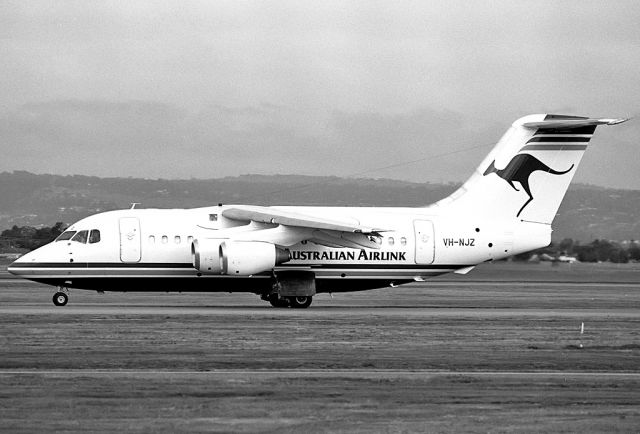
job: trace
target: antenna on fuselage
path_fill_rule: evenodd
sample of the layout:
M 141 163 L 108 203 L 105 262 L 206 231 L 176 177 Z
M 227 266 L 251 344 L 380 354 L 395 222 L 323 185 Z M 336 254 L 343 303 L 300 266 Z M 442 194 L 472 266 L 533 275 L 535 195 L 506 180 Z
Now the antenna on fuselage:
M 142 203 L 133 202 L 135 203 L 131 203 L 131 208 L 130 208 L 131 210 L 135 209 L 136 205 L 140 205 Z

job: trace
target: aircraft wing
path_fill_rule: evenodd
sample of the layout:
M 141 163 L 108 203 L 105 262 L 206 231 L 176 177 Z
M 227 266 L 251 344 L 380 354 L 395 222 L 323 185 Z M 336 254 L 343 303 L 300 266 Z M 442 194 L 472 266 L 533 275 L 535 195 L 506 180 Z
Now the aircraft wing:
M 221 214 L 226 218 L 242 221 L 282 225 L 294 227 L 356 233 L 377 234 L 385 229 L 362 226 L 356 221 L 327 219 L 320 217 L 276 209 L 270 207 L 238 205 L 224 210 Z
M 222 216 L 229 219 L 251 223 L 278 225 L 273 227 L 243 232 L 232 236 L 233 240 L 269 242 L 281 246 L 290 246 L 305 240 L 332 247 L 354 248 L 358 249 L 365 248 L 379 249 L 379 233 L 382 229 L 359 225 L 357 221 L 327 219 L 325 218 L 266 207 L 241 205 L 228 208 L 222 212 Z

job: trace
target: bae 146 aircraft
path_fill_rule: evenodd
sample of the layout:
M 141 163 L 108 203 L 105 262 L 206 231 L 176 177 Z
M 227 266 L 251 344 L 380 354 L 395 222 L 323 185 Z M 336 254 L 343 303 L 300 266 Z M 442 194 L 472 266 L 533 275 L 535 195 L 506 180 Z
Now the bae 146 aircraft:
M 131 209 L 105 212 L 85 218 L 72 225 L 53 242 L 23 256 L 9 266 L 8 271 L 24 278 L 59 287 L 52 300 L 56 306 L 66 305 L 70 288 L 103 291 L 239 291 L 256 293 L 275 307 L 307 308 L 316 293 L 354 291 L 394 286 L 450 272 L 465 274 L 478 264 L 541 248 L 551 243 L 552 222 L 596 127 L 621 123 L 627 119 L 606 119 L 559 115 L 534 114 L 516 120 L 469 179 L 453 194 L 432 205 L 418 208 L 374 207 L 316 207 L 224 205 L 192 209 Z

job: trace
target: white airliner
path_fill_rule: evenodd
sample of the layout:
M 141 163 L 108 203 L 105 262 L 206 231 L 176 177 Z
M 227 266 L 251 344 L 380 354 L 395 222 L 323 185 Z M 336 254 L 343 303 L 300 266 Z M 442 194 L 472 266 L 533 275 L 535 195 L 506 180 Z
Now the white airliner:
M 432 205 L 419 208 L 339 207 L 275 207 L 228 205 L 191 209 L 129 209 L 102 213 L 85 218 L 71 226 L 53 242 L 23 256 L 9 266 L 8 271 L 24 278 L 59 287 L 53 298 L 54 305 L 66 305 L 70 288 L 104 291 L 239 291 L 256 293 L 276 307 L 307 308 L 316 293 L 353 291 L 395 286 L 450 272 L 465 274 L 476 265 L 547 246 L 551 239 L 551 224 L 597 125 L 614 125 L 627 120 L 537 114 L 524 117 L 515 122 L 468 180 L 452 195 Z

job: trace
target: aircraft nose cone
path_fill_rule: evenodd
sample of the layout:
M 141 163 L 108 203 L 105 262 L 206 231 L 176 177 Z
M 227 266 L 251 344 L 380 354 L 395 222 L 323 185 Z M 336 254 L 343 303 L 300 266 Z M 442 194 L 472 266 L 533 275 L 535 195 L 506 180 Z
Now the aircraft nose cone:
M 33 252 L 28 252 L 17 259 L 7 266 L 7 271 L 10 273 L 17 276 L 24 276 L 23 268 L 25 267 L 26 263 L 32 256 Z
M 7 270 L 10 274 L 17 275 L 19 275 L 18 268 L 16 267 L 16 263 L 19 261 L 15 261 L 8 265 Z

